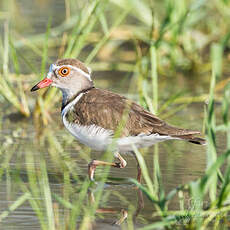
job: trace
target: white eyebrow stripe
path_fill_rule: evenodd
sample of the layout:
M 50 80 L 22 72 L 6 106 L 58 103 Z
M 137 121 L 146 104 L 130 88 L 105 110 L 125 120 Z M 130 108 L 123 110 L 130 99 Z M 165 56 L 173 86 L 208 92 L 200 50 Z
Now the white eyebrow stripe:
M 53 72 L 49 71 L 46 78 L 51 79 L 52 75 L 52 73 Z
M 88 74 L 79 68 L 76 67 L 71 65 L 66 65 L 58 66 L 54 64 L 52 64 L 52 70 L 54 71 L 59 68 L 64 67 L 65 67 L 65 66 L 73 69 L 77 71 L 87 78 L 88 80 L 92 81 L 91 76 L 90 78 L 90 74 Z

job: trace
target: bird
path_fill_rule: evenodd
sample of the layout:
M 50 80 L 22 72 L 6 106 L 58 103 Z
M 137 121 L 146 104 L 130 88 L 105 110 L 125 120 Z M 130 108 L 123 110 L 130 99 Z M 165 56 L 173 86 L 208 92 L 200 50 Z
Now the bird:
M 102 151 L 106 151 L 111 143 L 115 143 L 112 150 L 113 155 L 119 162 L 107 162 L 94 159 L 88 165 L 88 175 L 90 180 L 93 181 L 96 167 L 100 165 L 109 165 L 118 168 L 125 168 L 127 164 L 126 160 L 122 156 L 123 153 L 133 152 L 133 145 L 137 148 L 149 147 L 159 142 L 170 140 L 184 140 L 196 144 L 204 145 L 206 140 L 198 136 L 201 132 L 192 130 L 175 127 L 167 123 L 145 109 L 135 102 L 130 100 L 123 96 L 113 92 L 95 87 L 91 75 L 91 69 L 78 59 L 68 58 L 64 59 L 58 59 L 55 63 L 51 64 L 47 76 L 30 89 L 33 91 L 50 86 L 58 87 L 62 93 L 62 100 L 61 113 L 63 124 L 72 135 L 81 143 L 95 150 Z M 116 135 L 116 130 L 123 124 L 119 136 Z M 140 179 L 140 175 L 137 177 Z

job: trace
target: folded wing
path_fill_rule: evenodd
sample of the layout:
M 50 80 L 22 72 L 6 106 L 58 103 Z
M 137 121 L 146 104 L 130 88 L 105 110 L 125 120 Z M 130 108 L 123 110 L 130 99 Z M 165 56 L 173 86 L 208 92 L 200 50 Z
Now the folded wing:
M 142 134 L 150 135 L 153 134 L 158 134 L 164 136 L 169 136 L 178 138 L 186 140 L 193 143 L 200 144 L 204 144 L 205 140 L 195 136 L 201 133 L 200 132 L 191 130 L 178 128 L 170 125 L 160 119 L 154 115 L 144 109 L 139 105 L 131 101 L 124 97 L 109 91 L 93 88 L 81 97 L 81 98 L 75 106 L 74 110 L 72 112 L 72 121 L 79 124 L 86 125 L 96 125 L 102 127 L 102 128 L 111 130 L 115 132 L 119 125 L 123 124 L 122 136 L 136 136 Z

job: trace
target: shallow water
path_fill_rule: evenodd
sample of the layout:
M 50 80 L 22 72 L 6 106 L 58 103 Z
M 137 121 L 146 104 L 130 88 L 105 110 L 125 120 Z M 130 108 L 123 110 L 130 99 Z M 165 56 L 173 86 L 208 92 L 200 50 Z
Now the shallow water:
M 36 133 L 34 124 L 32 119 L 22 119 L 17 115 L 12 114 L 11 107 L 5 103 L 1 107 L 0 113 L 2 118 L 1 124 L 2 128 L 0 135 L 1 152 L 0 156 L 2 167 L 7 169 L 0 172 L 3 176 L 0 182 L 0 213 L 8 209 L 11 204 L 21 195 L 23 194 L 21 186 L 17 179 L 18 173 L 27 186 L 28 180 L 27 175 L 29 164 L 25 157 L 32 154 L 35 160 L 35 165 L 39 168 L 41 154 L 46 160 L 50 186 L 53 194 L 62 194 L 65 186 L 63 179 L 63 173 L 60 166 L 60 159 L 56 159 L 50 150 L 50 143 L 42 145 L 36 139 Z M 203 174 L 206 166 L 206 151 L 205 146 L 200 146 L 181 141 L 167 141 L 169 142 L 159 144 L 159 159 L 163 183 L 166 192 L 170 191 L 181 184 L 185 184 L 192 180 L 196 179 Z M 100 208 L 108 208 L 116 210 L 117 214 L 112 213 L 102 214 L 97 216 L 93 229 L 118 229 L 111 224 L 118 219 L 121 208 L 129 211 L 128 215 L 135 216 L 136 211 L 138 214 L 135 222 L 135 226 L 140 226 L 153 222 L 152 214 L 155 209 L 152 203 L 143 195 L 143 202 L 141 195 L 130 182 L 124 180 L 122 182 L 111 180 L 111 183 L 106 183 L 103 193 L 107 199 L 103 198 L 100 204 Z M 63 126 L 59 112 L 59 106 L 52 116 L 53 120 L 48 126 L 44 127 L 40 138 L 46 140 L 57 141 L 62 148 L 57 155 L 73 166 L 76 174 L 84 179 L 87 174 L 87 164 L 90 159 L 101 159 L 102 153 L 94 152 L 91 153 L 88 148 L 78 144 Z M 24 19 L 31 20 L 31 24 L 24 24 L 19 21 L 16 25 L 19 32 L 24 31 L 24 35 L 29 35 L 45 31 L 47 21 L 50 15 L 53 15 L 53 25 L 58 25 L 63 19 L 64 1 L 60 0 L 50 1 L 48 4 L 43 1 L 43 6 L 34 1 L 28 1 L 20 1 L 19 7 Z M 0 228 L 5 230 L 12 229 L 23 230 L 30 229 L 40 229 L 40 224 L 34 211 L 29 202 L 25 202 L 0 223 Z M 203 122 L 203 104 L 196 103 L 188 106 L 174 116 L 167 119 L 170 123 L 181 127 L 202 130 Z M 111 89 L 119 93 L 125 93 L 128 87 L 130 79 L 126 79 L 121 90 L 120 81 L 123 75 L 119 76 L 109 73 L 94 73 L 97 86 Z M 109 176 L 112 178 L 135 178 L 137 173 L 135 158 L 129 155 L 125 155 L 124 157 L 128 163 L 127 167 L 123 169 L 117 169 L 111 168 Z M 146 161 L 150 175 L 153 175 L 153 165 L 154 147 L 142 151 L 145 161 Z M 225 144 L 222 137 L 218 136 L 217 143 L 220 154 Z M 178 200 L 175 198 L 170 204 L 170 210 L 175 210 L 178 206 Z M 64 217 L 64 210 L 61 206 L 58 208 L 60 225 Z M 104 172 L 103 168 L 98 168 L 96 172 L 96 177 L 99 181 Z M 50 55 L 51 59 L 57 58 L 53 49 Z M 92 193 L 97 193 L 97 185 L 92 189 Z M 136 99 L 136 95 L 132 93 L 131 97 Z M 31 100 L 35 100 L 36 95 L 34 94 Z M 138 205 L 138 201 L 142 201 L 142 205 Z M 72 193 L 73 197 L 78 193 Z M 42 199 L 42 197 L 37 197 L 37 199 Z
M 8 155 L 13 155 L 1 181 L 0 192 L 0 213 L 5 210 L 22 194 L 20 186 L 15 177 L 16 170 L 20 168 L 20 176 L 27 185 L 28 182 L 26 169 L 29 163 L 25 161 L 26 154 L 32 154 L 38 162 L 34 163 L 39 167 L 39 159 L 41 154 L 45 157 L 47 164 L 47 169 L 49 173 L 50 185 L 53 193 L 62 194 L 64 185 L 63 182 L 63 176 L 57 163 L 46 147 L 39 147 L 39 142 L 36 142 L 36 134 L 32 120 L 15 121 L 6 116 L 2 120 L 3 128 L 1 131 L 1 144 Z M 184 184 L 201 176 L 206 168 L 205 163 L 206 159 L 205 150 L 205 146 L 201 146 L 181 141 L 169 141 L 164 143 L 159 144 L 159 158 L 164 188 L 168 192 L 180 184 Z M 138 207 L 138 192 L 131 183 L 126 181 L 118 182 L 113 180 L 105 185 L 103 193 L 108 194 L 107 199 L 99 206 L 102 208 L 111 208 L 117 210 L 118 214 L 110 213 L 104 214 L 98 217 L 95 224 L 94 229 L 114 229 L 113 222 L 118 218 L 121 209 L 128 209 L 132 207 L 132 216 L 136 209 L 141 209 L 136 219 L 136 225 L 139 226 L 153 222 L 152 215 L 154 208 L 153 204 L 143 195 L 144 208 Z M 87 164 L 89 159 L 101 159 L 102 153 L 94 152 L 90 153 L 88 148 L 78 144 L 64 128 L 61 122 L 60 115 L 56 112 L 53 116 L 54 120 L 51 124 L 44 128 L 43 136 L 46 140 L 51 137 L 57 139 L 62 147 L 62 155 L 70 155 L 72 163 L 76 166 L 74 170 L 80 177 L 85 178 L 87 174 Z M 27 202 L 14 211 L 0 223 L 0 229 L 40 229 L 40 225 L 30 204 Z M 188 108 L 174 116 L 174 123 L 181 124 L 180 126 L 193 127 L 200 129 L 202 125 L 202 105 L 198 104 L 192 104 Z M 132 156 L 128 155 L 123 155 L 128 163 L 127 168 L 121 169 L 111 168 L 109 176 L 112 178 L 135 178 L 137 173 L 136 162 Z M 147 164 L 150 175 L 153 175 L 153 147 L 143 151 L 145 161 Z M 170 202 L 170 209 L 174 210 L 178 208 L 178 201 L 176 198 Z M 100 178 L 104 172 L 103 168 L 96 169 L 96 178 L 100 183 Z M 218 141 L 220 151 L 223 144 L 220 138 Z M 97 192 L 97 186 L 93 186 L 92 193 Z M 63 217 L 61 214 L 63 211 L 60 206 L 60 223 Z M 5 160 L 4 151 L 1 155 L 1 161 Z M 45 145 L 49 148 L 49 144 Z M 41 200 L 41 197 L 36 198 Z

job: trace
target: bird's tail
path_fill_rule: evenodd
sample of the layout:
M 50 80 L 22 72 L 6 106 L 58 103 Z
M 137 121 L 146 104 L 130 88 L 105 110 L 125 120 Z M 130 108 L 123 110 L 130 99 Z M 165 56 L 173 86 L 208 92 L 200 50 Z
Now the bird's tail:
M 183 135 L 185 136 L 180 136 L 178 137 L 184 140 L 188 140 L 187 141 L 195 144 L 204 145 L 206 144 L 206 140 L 202 138 L 194 136 L 195 135 Z
M 195 137 L 190 140 L 188 141 L 195 144 L 203 145 L 206 145 L 206 140 L 202 138 L 196 137 Z
M 167 134 L 170 136 L 175 137 L 180 139 L 185 140 L 192 143 L 201 145 L 205 145 L 206 143 L 205 139 L 196 136 L 200 135 L 200 132 L 198 131 L 193 130 L 185 129 L 178 128 L 167 124 L 165 124 L 164 128 L 165 128 L 164 132 L 167 136 Z

